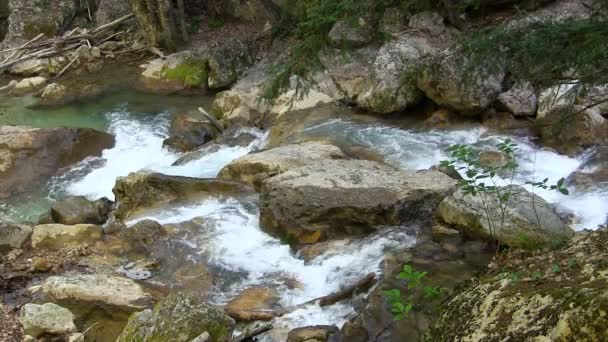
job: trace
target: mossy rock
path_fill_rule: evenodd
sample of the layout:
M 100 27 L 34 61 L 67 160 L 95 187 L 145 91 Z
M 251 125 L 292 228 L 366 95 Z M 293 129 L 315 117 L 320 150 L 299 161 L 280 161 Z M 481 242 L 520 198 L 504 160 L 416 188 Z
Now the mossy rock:
M 116 342 L 189 342 L 206 331 L 210 334 L 210 342 L 229 342 L 235 326 L 234 320 L 227 316 L 222 309 L 207 303 L 197 296 L 189 294 L 176 293 L 169 296 L 152 310 L 146 310 L 136 313 L 131 316 L 127 325 Z
M 207 60 L 199 60 L 188 58 L 186 60 L 174 67 L 168 67 L 164 68 L 162 74 L 165 79 L 172 81 L 178 81 L 190 88 L 195 88 L 204 87 L 207 85 L 208 73 Z

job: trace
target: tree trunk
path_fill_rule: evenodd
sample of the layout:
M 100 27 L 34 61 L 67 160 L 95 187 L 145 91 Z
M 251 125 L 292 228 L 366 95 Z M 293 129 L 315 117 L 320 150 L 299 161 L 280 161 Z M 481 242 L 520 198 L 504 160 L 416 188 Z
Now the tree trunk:
M 180 37 L 177 24 L 178 20 L 176 13 L 172 5 L 171 0 L 129 0 L 131 6 L 140 26 L 144 33 L 146 39 L 151 46 L 160 47 L 169 51 L 175 51 L 177 47 L 182 41 Z

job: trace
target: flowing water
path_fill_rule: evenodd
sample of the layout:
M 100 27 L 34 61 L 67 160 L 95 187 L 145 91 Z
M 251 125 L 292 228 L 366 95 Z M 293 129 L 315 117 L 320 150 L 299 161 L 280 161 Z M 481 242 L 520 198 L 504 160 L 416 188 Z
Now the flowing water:
M 126 222 L 130 225 L 148 217 L 163 224 L 176 224 L 187 221 L 198 222 L 199 229 L 179 236 L 171 246 L 188 260 L 204 262 L 220 276 L 211 292 L 211 300 L 221 304 L 251 285 L 267 285 L 278 289 L 281 294 L 281 304 L 287 308 L 333 292 L 371 272 L 378 272 L 386 249 L 403 248 L 413 245 L 415 239 L 408 227 L 389 227 L 360 241 L 339 243 L 330 250 L 312 260 L 305 261 L 293 254 L 288 245 L 264 233 L 259 226 L 259 211 L 256 203 L 230 198 L 213 198 L 179 207 L 169 207 Z M 143 169 L 167 174 L 197 177 L 215 177 L 222 167 L 237 158 L 262 147 L 267 136 L 265 132 L 250 130 L 258 138 L 247 147 L 226 147 L 180 166 L 171 166 L 181 156 L 162 147 L 172 113 L 189 106 L 173 103 L 159 105 L 157 100 L 138 96 L 134 102 L 133 94 L 105 99 L 102 104 L 82 104 L 43 114 L 20 107 L 22 115 L 4 114 L 4 123 L 26 124 L 43 127 L 64 125 L 68 123 L 105 130 L 116 136 L 116 145 L 97 158 L 90 158 L 67 170 L 52 180 L 42 192 L 0 207 L 0 214 L 15 219 L 32 218 L 54 200 L 66 195 L 84 195 L 91 199 L 102 197 L 114 198 L 111 190 L 117 177 Z M 464 143 L 486 148 L 494 146 L 504 137 L 492 135 L 480 128 L 446 131 L 418 131 L 337 119 L 305 129 L 302 134 L 312 137 L 328 137 L 377 149 L 391 165 L 406 169 L 426 169 L 449 157 L 446 151 L 451 144 Z M 584 158 L 570 158 L 540 148 L 524 138 L 513 138 L 518 144 L 521 170 L 514 179 L 521 183 L 533 177 L 539 179 L 547 177 L 552 182 L 567 176 L 581 165 Z M 577 228 L 592 228 L 605 222 L 608 211 L 608 189 L 599 187 L 586 193 L 573 189 L 569 197 L 543 190 L 540 195 L 577 215 Z M 308 305 L 281 318 L 275 324 L 278 335 L 293 327 L 315 324 L 341 324 L 355 311 L 347 304 L 337 304 L 323 309 L 315 305 Z M 266 335 L 265 340 L 272 341 L 272 335 Z

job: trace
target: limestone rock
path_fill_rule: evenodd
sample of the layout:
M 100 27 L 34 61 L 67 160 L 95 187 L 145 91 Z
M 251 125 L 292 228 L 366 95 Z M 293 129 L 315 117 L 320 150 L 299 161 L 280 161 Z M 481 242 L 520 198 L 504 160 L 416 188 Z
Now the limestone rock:
M 380 49 L 370 69 L 370 76 L 366 86 L 366 90 L 357 98 L 357 104 L 376 113 L 392 113 L 406 108 L 419 102 L 422 98 L 422 94 L 416 84 L 416 74 L 424 61 L 424 57 L 435 51 L 424 39 L 415 37 L 403 37 L 388 42 Z
M 534 116 L 538 106 L 538 100 L 533 88 L 528 82 L 523 84 L 516 84 L 509 90 L 499 95 L 498 100 L 499 105 L 516 116 Z
M 249 45 L 237 39 L 228 39 L 220 42 L 215 42 L 210 45 L 209 50 L 209 78 L 208 83 L 210 88 L 215 89 L 226 87 L 234 83 L 245 70 L 254 63 L 255 53 Z
M 370 73 L 369 69 L 376 59 L 378 52 L 376 48 L 366 47 L 346 52 L 337 49 L 324 51 L 320 55 L 320 59 L 332 79 L 335 83 L 341 94 L 349 102 L 356 103 L 358 97 L 370 87 Z
M 439 202 L 453 190 L 456 182 L 440 172 L 430 171 L 414 172 L 397 170 L 389 166 L 370 161 L 358 160 L 328 160 L 324 162 L 297 168 L 268 179 L 262 183 L 260 199 L 261 205 L 261 223 L 263 228 L 270 233 L 281 237 L 294 238 L 299 242 L 316 242 L 323 239 L 329 239 L 371 232 L 379 225 L 397 225 L 407 221 L 427 219 Z
M 240 182 L 211 179 L 202 179 L 142 172 L 132 173 L 125 177 L 118 178 L 113 189 L 117 205 L 114 214 L 117 219 L 124 219 L 144 210 L 175 202 L 199 199 L 209 196 L 240 196 L 250 194 L 252 189 Z
M 223 147 L 249 147 L 257 138 L 256 136 L 245 131 L 242 132 L 236 131 L 233 136 L 228 130 L 223 135 L 217 138 L 213 141 L 202 146 L 190 152 L 184 154 L 177 160 L 173 164 L 174 166 L 186 164 L 202 158 L 208 154 L 219 151 Z
M 338 48 L 349 47 L 361 47 L 371 42 L 373 38 L 373 26 L 369 19 L 361 17 L 353 22 L 342 20 L 337 21 L 329 32 L 329 39 L 332 44 Z
M 191 51 L 188 50 L 172 54 L 163 59 L 160 58 L 152 61 L 147 64 L 141 76 L 141 85 L 144 91 L 163 93 L 173 93 L 189 89 L 203 89 L 207 87 L 208 69 L 208 55 L 206 51 Z
M 269 178 L 295 168 L 318 162 L 334 159 L 345 159 L 346 157 L 342 151 L 336 146 L 315 142 L 308 143 L 289 145 L 278 147 L 252 154 L 247 155 L 232 162 L 221 170 L 218 177 L 223 179 L 236 180 L 244 182 L 253 186 L 259 190 L 263 181 Z
M 430 330 L 431 340 L 436 341 L 454 340 L 463 341 L 501 341 L 508 339 L 515 341 L 602 341 L 608 334 L 608 328 L 604 321 L 604 309 L 608 303 L 608 294 L 605 290 L 608 285 L 608 269 L 605 261 L 605 252 L 608 247 L 608 230 L 603 230 L 576 234 L 565 247 L 541 253 L 516 253 L 498 262 L 494 268 L 457 289 L 450 298 L 442 303 L 440 315 Z
M 431 36 L 438 36 L 445 32 L 446 28 L 444 24 L 444 19 L 441 15 L 436 12 L 425 11 L 414 14 L 410 17 L 409 22 L 409 26 L 416 29 L 428 32 Z
M 74 315 L 67 309 L 52 303 L 48 303 L 41 305 L 28 303 L 21 308 L 19 320 L 23 326 L 25 333 L 32 336 L 37 337 L 43 334 L 58 335 L 68 334 L 77 330 L 74 321 Z
M 257 319 L 252 314 L 261 311 L 269 311 L 277 309 L 280 298 L 278 293 L 275 289 L 264 287 L 253 287 L 245 290 L 227 303 L 224 309 L 229 316 L 240 321 L 249 321 Z
M 595 108 L 587 109 L 580 105 L 562 105 L 560 106 L 555 106 L 541 117 L 539 113 L 537 120 L 537 125 L 543 143 L 558 150 L 559 152 L 574 156 L 585 148 L 596 145 L 608 143 L 608 122 Z
M 112 208 L 112 203 L 108 198 L 103 198 L 94 202 L 90 201 L 82 196 L 71 196 L 57 202 L 52 205 L 51 210 L 51 216 L 54 222 L 66 225 L 83 224 L 93 224 L 100 225 L 105 223 Z
M 68 95 L 66 86 L 56 83 L 52 83 L 47 85 L 44 90 L 41 96 L 43 102 L 47 105 L 52 105 L 63 104 L 69 100 L 67 97 Z
M 14 65 L 8 70 L 9 73 L 16 76 L 28 77 L 37 76 L 48 76 L 57 74 L 67 65 L 68 61 L 65 57 L 42 58 L 36 58 L 21 62 Z
M 17 83 L 11 91 L 17 95 L 21 95 L 34 92 L 39 90 L 45 87 L 47 82 L 46 78 L 39 76 L 34 77 L 26 78 Z
M 172 120 L 169 132 L 169 137 L 163 143 L 164 146 L 168 146 L 180 152 L 189 151 L 206 143 L 216 138 L 220 133 L 216 127 L 206 118 L 198 118 L 191 115 L 180 113 Z
M 486 239 L 491 241 L 496 240 L 506 245 L 514 247 L 526 247 L 531 244 L 542 245 L 565 239 L 571 236 L 573 232 L 561 219 L 553 207 L 541 198 L 520 187 L 512 186 L 510 201 L 504 219 L 504 226 L 501 227 L 500 221 L 502 217 L 496 194 L 486 194 L 486 205 L 494 224 L 490 225 L 484 209 L 484 204 L 479 196 L 465 195 L 460 190 L 441 202 L 438 209 L 439 216 L 444 222 L 461 230 L 467 235 Z M 507 193 L 507 188 L 501 188 L 502 193 Z
M 79 312 L 86 312 L 92 310 L 100 306 L 115 310 L 131 312 L 142 310 L 151 304 L 152 298 L 149 294 L 144 291 L 141 286 L 131 279 L 121 277 L 99 274 L 92 275 L 60 276 L 53 276 L 48 278 L 40 285 L 31 287 L 29 290 L 42 300 L 56 303 L 69 307 L 77 307 Z
M 485 109 L 494 102 L 502 90 L 502 82 L 505 76 L 505 70 L 499 70 L 489 73 L 482 70 L 474 69 L 474 66 L 466 67 L 468 64 L 464 57 L 455 54 L 438 56 L 434 62 L 425 67 L 417 82 L 418 87 L 432 100 L 437 104 L 454 110 L 465 116 L 475 116 Z
M 46 224 L 33 227 L 32 240 L 32 247 L 37 248 L 53 250 L 69 247 L 88 246 L 92 246 L 101 239 L 102 233 L 102 227 L 97 225 L 81 224 L 69 226 L 58 224 Z
M 62 128 L 46 128 L 42 129 L 18 126 L 0 126 L 0 199 L 35 188 L 55 174 L 58 169 L 72 164 L 92 155 L 99 155 L 103 149 L 112 147 L 114 143 L 114 137 L 109 134 L 103 133 L 90 129 Z
M 190 342 L 204 332 L 208 332 L 213 342 L 229 342 L 236 323 L 219 308 L 204 302 L 198 296 L 179 293 L 171 295 L 155 306 L 153 310 L 147 310 L 133 314 L 122 333 L 118 338 L 116 342 L 147 341 L 159 341 Z
M 0 222 L 0 252 L 6 252 L 12 249 L 18 249 L 22 247 L 25 242 L 30 236 L 32 233 L 32 227 L 25 225 Z

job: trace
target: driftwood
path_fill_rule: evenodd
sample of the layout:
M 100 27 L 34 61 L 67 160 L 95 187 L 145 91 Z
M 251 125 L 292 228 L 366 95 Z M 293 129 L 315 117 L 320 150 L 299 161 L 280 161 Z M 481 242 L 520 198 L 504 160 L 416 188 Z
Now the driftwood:
M 254 337 L 265 332 L 270 330 L 273 329 L 273 325 L 269 323 L 265 324 L 263 324 L 251 327 L 248 327 L 245 331 L 245 332 L 238 336 L 231 338 L 230 342 L 241 342 Z
M 224 132 L 224 129 L 220 122 L 211 115 L 205 111 L 202 107 L 199 107 L 198 109 L 213 125 L 220 133 Z
M 112 30 L 135 16 L 130 14 L 103 25 L 99 26 L 91 31 L 78 34 L 79 28 L 76 28 L 61 37 L 55 37 L 40 41 L 43 37 L 42 33 L 19 47 L 0 51 L 1 54 L 13 52 L 0 63 L 0 72 L 15 65 L 32 59 L 56 56 L 75 49 L 79 49 L 81 46 L 85 45 L 91 48 L 111 39 L 125 32 L 123 31 L 115 33 Z M 72 59 L 72 63 L 76 59 Z M 66 70 L 65 68 L 62 73 Z
M 246 321 L 254 321 L 258 320 L 263 321 L 267 321 L 294 311 L 301 308 L 318 302 L 321 307 L 333 305 L 334 304 L 345 299 L 352 297 L 355 292 L 364 291 L 372 287 L 377 281 L 375 273 L 370 273 L 356 282 L 337 292 L 321 297 L 290 307 L 277 310 L 237 310 L 225 308 L 227 314 L 235 320 Z

